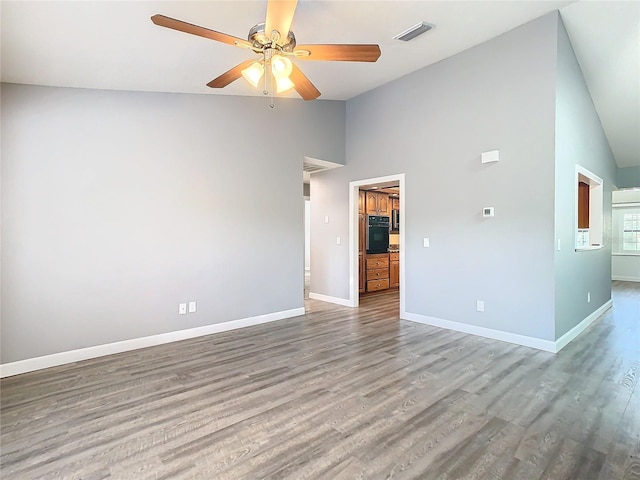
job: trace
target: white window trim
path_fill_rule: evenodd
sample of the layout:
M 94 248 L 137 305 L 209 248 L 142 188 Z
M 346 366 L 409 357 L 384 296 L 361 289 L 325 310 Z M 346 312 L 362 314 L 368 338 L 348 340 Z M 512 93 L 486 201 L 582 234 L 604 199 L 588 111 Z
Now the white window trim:
M 618 236 L 623 232 L 618 231 L 616 227 L 620 227 L 619 223 L 624 220 L 616 217 L 619 215 L 624 215 L 624 213 L 617 213 L 621 210 L 631 209 L 636 210 L 640 207 L 640 203 L 636 202 L 628 202 L 626 203 L 620 203 L 612 204 L 612 245 L 612 256 L 640 256 L 640 251 L 628 251 L 623 250 L 621 245 L 622 239 Z

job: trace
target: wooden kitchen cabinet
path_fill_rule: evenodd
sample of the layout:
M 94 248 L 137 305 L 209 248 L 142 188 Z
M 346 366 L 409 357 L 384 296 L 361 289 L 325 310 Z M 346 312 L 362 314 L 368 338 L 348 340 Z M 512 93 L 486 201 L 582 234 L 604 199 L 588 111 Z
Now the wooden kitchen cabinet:
M 389 196 L 388 194 L 378 193 L 378 207 L 379 215 L 383 215 L 390 216 L 391 209 L 390 207 Z
M 390 285 L 389 274 L 389 254 L 374 254 L 365 256 L 366 270 L 366 291 L 371 292 L 388 289 Z
M 361 190 L 359 190 L 358 205 L 358 213 L 360 214 L 364 214 L 366 213 L 365 202 L 366 204 L 365 195 L 365 191 Z
M 389 266 L 390 288 L 399 287 L 400 283 L 400 272 L 399 270 L 400 266 L 399 257 L 399 253 L 395 252 L 389 254 Z
M 366 273 L 365 260 L 366 240 L 367 216 L 363 213 L 358 214 L 359 224 L 358 236 L 359 270 L 359 292 L 363 294 L 366 290 Z M 364 192 L 360 192 L 363 194 L 364 198 Z M 363 203 L 363 210 L 364 208 L 364 201 Z
M 358 218 L 359 220 L 358 240 L 359 250 L 358 248 L 359 253 L 365 253 L 366 247 L 367 220 L 367 216 L 364 214 L 359 214 Z
M 381 254 L 372 254 L 366 256 L 366 266 L 367 270 L 371 270 L 375 269 L 386 268 L 388 269 L 389 265 L 389 254 L 383 253 Z
M 377 192 L 366 191 L 365 194 L 366 204 L 365 202 L 366 208 L 366 213 L 370 215 L 378 215 Z
M 590 201 L 589 197 L 590 193 L 590 186 L 583 182 L 579 182 L 578 187 L 578 229 L 589 229 L 589 207 Z
M 399 197 L 391 197 L 391 209 L 394 210 L 399 210 L 400 208 L 400 202 Z
M 389 288 L 389 278 L 385 279 L 367 281 L 367 292 L 371 292 L 390 289 Z
M 359 292 L 364 294 L 365 290 L 366 280 L 365 281 L 366 275 L 366 271 L 365 266 L 364 255 L 363 253 L 359 253 Z
M 367 191 L 365 197 L 366 209 L 366 213 L 370 215 L 379 215 L 390 216 L 391 209 L 390 206 L 391 206 L 388 193 L 383 193 L 371 191 Z

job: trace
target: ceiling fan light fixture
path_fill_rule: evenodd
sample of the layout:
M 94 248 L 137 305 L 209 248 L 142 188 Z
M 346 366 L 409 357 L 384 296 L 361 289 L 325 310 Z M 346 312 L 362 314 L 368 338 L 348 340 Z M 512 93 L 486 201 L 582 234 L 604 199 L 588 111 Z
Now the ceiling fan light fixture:
M 243 77 L 252 85 L 257 88 L 260 80 L 264 73 L 264 66 L 258 62 L 253 62 L 249 67 L 241 71 Z
M 279 55 L 274 55 L 271 59 L 272 72 L 276 79 L 284 78 L 288 78 L 291 73 L 293 68 L 291 60 L 286 57 Z
M 282 93 L 287 91 L 293 88 L 295 85 L 288 76 L 284 76 L 280 78 L 276 77 L 276 92 L 278 93 Z

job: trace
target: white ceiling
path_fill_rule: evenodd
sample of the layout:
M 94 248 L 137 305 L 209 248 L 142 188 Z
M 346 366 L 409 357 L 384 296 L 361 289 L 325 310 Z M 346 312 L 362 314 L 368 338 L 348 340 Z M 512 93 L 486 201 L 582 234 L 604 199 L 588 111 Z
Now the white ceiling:
M 378 43 L 383 53 L 377 63 L 315 62 L 297 60 L 298 64 L 322 93 L 321 99 L 345 100 L 485 41 L 553 10 L 560 9 L 615 156 L 619 166 L 640 165 L 639 23 L 640 9 L 638 2 L 628 1 L 442 1 L 300 0 L 292 26 L 299 43 Z M 1 78 L 3 82 L 101 89 L 243 95 L 262 95 L 241 79 L 221 91 L 207 88 L 205 83 L 253 55 L 246 50 L 153 25 L 149 17 L 158 13 L 243 38 L 251 26 L 264 20 L 267 0 L 201 1 L 3 1 L 1 5 Z M 421 20 L 436 25 L 433 30 L 411 42 L 400 42 L 391 38 Z

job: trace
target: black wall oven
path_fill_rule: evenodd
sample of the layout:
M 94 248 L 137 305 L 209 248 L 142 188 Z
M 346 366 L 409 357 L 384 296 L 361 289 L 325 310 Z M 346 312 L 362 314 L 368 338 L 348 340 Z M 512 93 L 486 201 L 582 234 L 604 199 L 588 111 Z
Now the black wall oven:
M 389 243 L 390 220 L 388 216 L 369 215 L 368 220 L 366 240 L 366 254 L 388 253 Z

